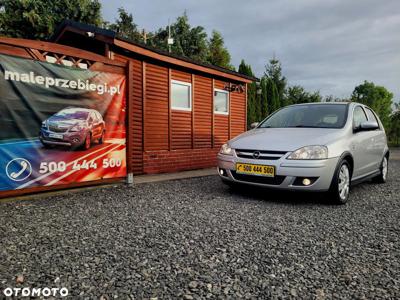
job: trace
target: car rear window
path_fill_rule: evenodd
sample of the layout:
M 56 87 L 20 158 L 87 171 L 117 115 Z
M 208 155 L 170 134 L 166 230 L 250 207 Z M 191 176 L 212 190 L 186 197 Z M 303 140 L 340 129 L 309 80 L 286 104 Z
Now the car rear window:
M 341 104 L 311 104 L 309 105 L 301 105 L 285 107 L 270 116 L 261 123 L 260 128 L 341 128 L 345 125 L 347 117 L 347 105 Z

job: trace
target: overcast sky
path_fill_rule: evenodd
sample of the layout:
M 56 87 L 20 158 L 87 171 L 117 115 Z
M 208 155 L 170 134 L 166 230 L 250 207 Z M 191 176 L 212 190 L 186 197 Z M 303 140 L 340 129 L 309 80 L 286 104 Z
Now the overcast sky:
M 191 24 L 203 26 L 209 34 L 214 28 L 221 32 L 232 57 L 233 64 L 237 67 L 242 58 L 251 65 L 257 76 L 262 75 L 267 62 L 274 54 L 282 62 L 283 72 L 287 78 L 289 85 L 299 84 L 311 91 L 318 90 L 324 95 L 333 95 L 341 97 L 349 96 L 356 85 L 367 80 L 386 87 L 395 94 L 396 101 L 400 100 L 400 0 L 249 0 L 245 1 L 231 0 L 203 0 L 199 1 L 165 0 L 116 0 L 110 1 L 102 0 L 104 18 L 109 21 L 116 20 L 118 7 L 123 7 L 134 16 L 134 20 L 140 27 L 151 31 L 167 24 L 169 19 L 173 21 L 186 10 Z

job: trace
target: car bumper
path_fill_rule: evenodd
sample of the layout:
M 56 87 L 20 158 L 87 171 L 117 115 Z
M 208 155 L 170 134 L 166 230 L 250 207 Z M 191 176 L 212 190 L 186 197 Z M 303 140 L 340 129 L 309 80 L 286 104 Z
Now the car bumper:
M 234 156 L 230 156 L 218 154 L 218 173 L 222 180 L 226 182 L 238 183 L 271 188 L 289 190 L 314 191 L 325 191 L 329 190 L 339 158 L 340 157 L 331 158 L 323 160 L 288 160 L 284 158 L 277 160 L 263 160 L 245 159 Z M 275 166 L 275 177 L 271 178 L 260 176 L 251 176 L 236 173 L 236 163 L 244 163 Z M 306 186 L 301 183 L 304 178 L 311 178 L 311 184 Z
M 75 132 L 57 133 L 56 134 L 60 136 L 57 138 L 49 136 L 56 133 L 45 130 L 41 130 L 40 135 L 39 137 L 42 143 L 50 145 L 71 146 L 77 146 L 81 145 L 84 141 L 86 136 L 86 132 Z

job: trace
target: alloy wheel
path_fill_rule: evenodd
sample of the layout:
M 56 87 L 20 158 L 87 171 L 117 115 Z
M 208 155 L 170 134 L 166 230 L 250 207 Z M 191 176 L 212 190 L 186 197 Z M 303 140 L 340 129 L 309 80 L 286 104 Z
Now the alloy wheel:
M 345 164 L 343 164 L 340 169 L 339 175 L 338 186 L 339 195 L 342 200 L 345 200 L 347 197 L 349 193 L 350 187 L 350 174 L 348 166 Z
M 388 163 L 386 155 L 383 159 L 382 164 L 382 177 L 386 182 L 388 170 Z

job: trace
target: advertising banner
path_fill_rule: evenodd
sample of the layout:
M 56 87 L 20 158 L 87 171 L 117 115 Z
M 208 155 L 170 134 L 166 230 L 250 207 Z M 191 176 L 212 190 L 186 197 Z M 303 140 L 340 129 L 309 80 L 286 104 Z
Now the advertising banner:
M 126 176 L 126 133 L 125 122 L 126 104 L 125 91 L 126 79 L 124 75 L 63 66 L 46 62 L 42 62 L 0 54 L 0 192 L 4 191 L 42 186 L 53 186 Z

